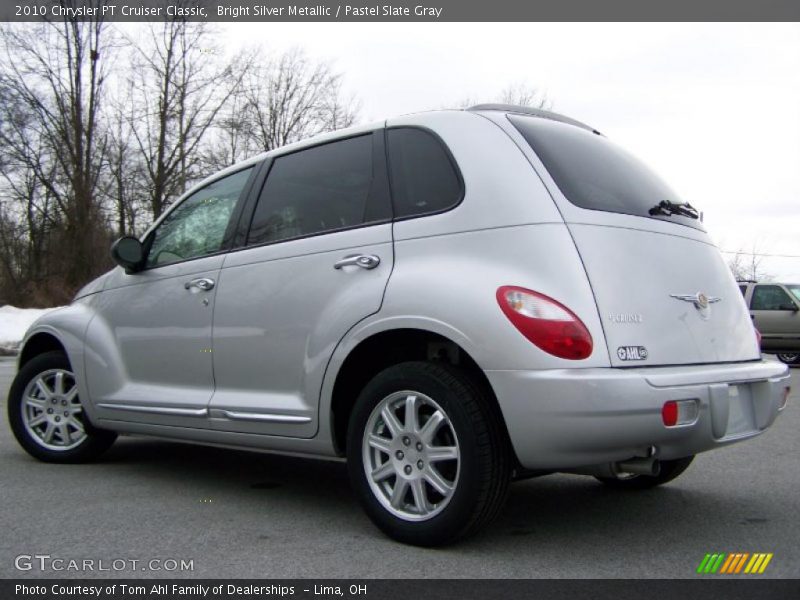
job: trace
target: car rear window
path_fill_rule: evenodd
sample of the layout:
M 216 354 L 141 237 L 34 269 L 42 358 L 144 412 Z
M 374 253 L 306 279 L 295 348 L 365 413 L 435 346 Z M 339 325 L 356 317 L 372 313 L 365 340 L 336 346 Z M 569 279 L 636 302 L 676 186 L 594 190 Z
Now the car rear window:
M 652 217 L 648 210 L 664 199 L 677 203 L 683 202 L 670 187 L 638 159 L 603 136 L 583 128 L 543 118 L 509 115 L 509 119 L 540 159 L 563 194 L 573 204 L 582 208 L 654 218 L 665 219 L 660 215 Z M 700 228 L 699 221 L 680 216 L 674 215 L 667 218 L 671 221 Z

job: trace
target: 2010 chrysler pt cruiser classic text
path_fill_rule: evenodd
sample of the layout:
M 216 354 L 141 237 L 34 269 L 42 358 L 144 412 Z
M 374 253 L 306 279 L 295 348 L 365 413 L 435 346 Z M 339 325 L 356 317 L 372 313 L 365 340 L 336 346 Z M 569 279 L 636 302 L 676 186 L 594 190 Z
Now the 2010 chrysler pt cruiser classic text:
M 696 454 L 757 436 L 771 425 L 785 405 L 789 390 L 787 366 L 761 360 L 756 334 L 736 282 L 692 209 L 641 163 L 589 126 L 551 112 L 484 104 L 468 110 L 416 114 L 330 134 L 272 151 L 212 176 L 185 195 L 141 239 L 121 238 L 111 250 L 118 267 L 82 288 L 71 305 L 43 316 L 26 334 L 8 404 L 10 423 L 20 444 L 36 458 L 54 462 L 86 461 L 108 448 L 118 432 L 145 434 L 226 446 L 347 458 L 352 484 L 369 517 L 389 536 L 410 544 L 441 545 L 480 529 L 501 510 L 511 480 L 554 472 L 584 473 L 616 488 L 642 489 L 668 482 L 684 472 Z

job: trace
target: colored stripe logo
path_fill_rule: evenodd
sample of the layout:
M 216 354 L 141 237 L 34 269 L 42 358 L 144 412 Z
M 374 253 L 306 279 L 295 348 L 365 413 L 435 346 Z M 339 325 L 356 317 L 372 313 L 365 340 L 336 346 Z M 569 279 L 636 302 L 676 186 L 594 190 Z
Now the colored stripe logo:
M 699 574 L 760 574 L 764 573 L 774 554 L 771 553 L 707 553 L 699 565 L 696 571 Z

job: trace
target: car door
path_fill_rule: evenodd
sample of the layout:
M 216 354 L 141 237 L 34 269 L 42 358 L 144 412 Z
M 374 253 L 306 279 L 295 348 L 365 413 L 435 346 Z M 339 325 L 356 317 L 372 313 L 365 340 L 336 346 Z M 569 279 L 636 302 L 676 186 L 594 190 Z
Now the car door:
M 759 284 L 754 287 L 751 298 L 750 307 L 754 322 L 762 337 L 762 348 L 766 351 L 789 350 L 797 350 L 800 339 L 800 313 L 798 305 L 794 298 L 781 285 L 773 284 Z
M 307 438 L 317 431 L 319 393 L 327 363 L 338 342 L 354 324 L 379 310 L 393 262 L 391 211 L 382 131 L 366 133 L 291 152 L 273 160 L 254 209 L 245 248 L 229 255 L 222 269 L 216 301 L 213 336 L 216 389 L 209 406 L 212 428 L 219 430 Z
M 94 299 L 96 315 L 88 327 L 86 338 L 86 371 L 88 388 L 99 418 L 177 426 L 207 427 L 207 405 L 214 388 L 211 331 L 214 302 L 225 249 L 235 227 L 234 221 L 241 194 L 254 170 L 249 167 L 211 182 L 187 197 L 165 216 L 145 239 L 146 260 L 142 270 L 130 274 L 119 268 L 112 272 L 105 290 Z

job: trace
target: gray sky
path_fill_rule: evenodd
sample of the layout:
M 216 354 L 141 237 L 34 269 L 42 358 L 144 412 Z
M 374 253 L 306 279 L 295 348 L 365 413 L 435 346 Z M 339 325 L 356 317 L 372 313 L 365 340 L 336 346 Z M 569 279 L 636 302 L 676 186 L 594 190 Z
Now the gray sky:
M 234 23 L 221 25 L 224 44 L 229 51 L 245 43 L 260 43 L 276 51 L 302 46 L 313 58 L 330 60 L 344 76 L 345 88 L 362 100 L 364 121 L 454 104 L 466 97 L 490 101 L 509 83 L 523 83 L 540 88 L 552 101 L 554 110 L 589 123 L 646 161 L 686 200 L 705 213 L 705 225 L 716 242 L 725 250 L 753 249 L 754 243 L 761 253 L 793 255 L 797 258 L 766 258 L 764 269 L 780 280 L 800 282 L 800 24 L 564 24 L 510 23 L 506 24 L 406 23 Z

